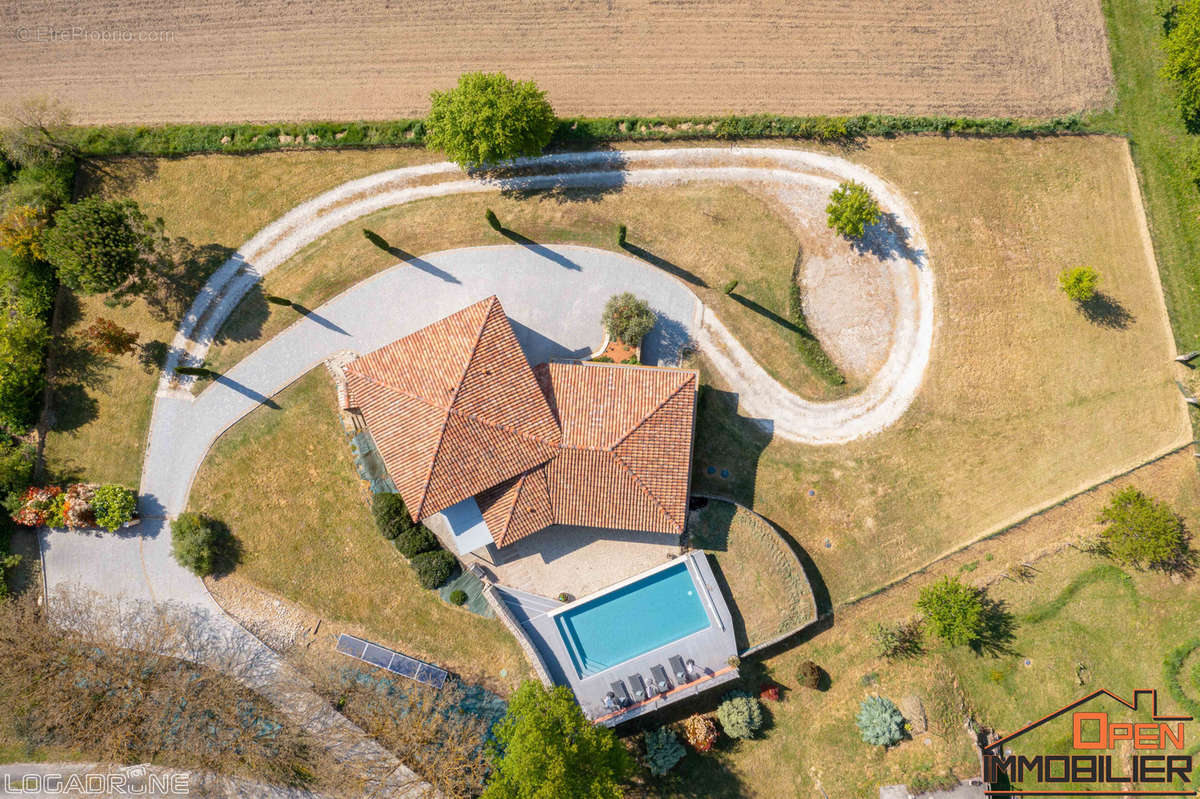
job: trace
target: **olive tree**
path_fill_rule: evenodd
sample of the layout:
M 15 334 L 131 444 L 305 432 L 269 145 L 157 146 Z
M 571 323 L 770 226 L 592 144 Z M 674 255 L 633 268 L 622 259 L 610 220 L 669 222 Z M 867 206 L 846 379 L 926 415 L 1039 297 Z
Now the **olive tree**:
M 602 319 L 605 329 L 611 339 L 636 347 L 656 323 L 657 317 L 648 304 L 631 293 L 627 292 L 609 298 L 604 308 Z
M 1137 568 L 1171 571 L 1186 567 L 1190 560 L 1189 535 L 1182 518 L 1167 505 L 1148 496 L 1136 488 L 1128 487 L 1114 493 L 1108 505 L 1099 513 L 1098 522 L 1104 525 L 1099 538 L 1097 549 L 1120 563 Z

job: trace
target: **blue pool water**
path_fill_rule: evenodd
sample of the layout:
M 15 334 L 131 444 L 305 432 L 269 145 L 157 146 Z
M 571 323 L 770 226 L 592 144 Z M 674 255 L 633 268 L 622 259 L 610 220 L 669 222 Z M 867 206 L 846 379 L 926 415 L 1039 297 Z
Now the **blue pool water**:
M 682 561 L 672 566 L 563 612 L 554 618 L 580 677 L 594 674 L 708 627 L 710 622 L 686 562 Z

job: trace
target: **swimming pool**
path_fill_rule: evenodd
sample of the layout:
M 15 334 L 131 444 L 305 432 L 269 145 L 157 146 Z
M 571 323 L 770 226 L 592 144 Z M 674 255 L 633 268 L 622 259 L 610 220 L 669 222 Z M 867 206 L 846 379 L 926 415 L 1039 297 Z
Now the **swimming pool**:
M 626 584 L 598 597 L 564 609 L 555 616 L 555 622 L 580 678 L 592 675 L 709 627 L 711 622 L 685 558 L 676 563 Z

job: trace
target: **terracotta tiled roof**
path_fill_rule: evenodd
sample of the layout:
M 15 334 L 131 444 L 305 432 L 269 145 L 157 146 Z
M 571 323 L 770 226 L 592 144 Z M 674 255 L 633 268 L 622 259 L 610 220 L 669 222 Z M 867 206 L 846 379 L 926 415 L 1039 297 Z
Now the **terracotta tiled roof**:
M 483 518 L 497 545 L 505 546 L 554 523 L 547 486 L 545 466 L 538 466 L 523 475 L 505 482 L 478 495 L 477 499 Z
M 360 410 L 387 469 L 414 518 L 421 519 L 519 475 L 553 457 L 560 441 L 560 431 L 498 300 L 492 296 L 359 359 L 346 366 L 348 405 Z
M 554 522 L 564 524 L 682 533 L 686 518 L 698 374 L 694 371 L 581 363 L 553 363 L 537 367 L 536 371 L 562 429 L 562 445 L 558 456 L 544 467 Z

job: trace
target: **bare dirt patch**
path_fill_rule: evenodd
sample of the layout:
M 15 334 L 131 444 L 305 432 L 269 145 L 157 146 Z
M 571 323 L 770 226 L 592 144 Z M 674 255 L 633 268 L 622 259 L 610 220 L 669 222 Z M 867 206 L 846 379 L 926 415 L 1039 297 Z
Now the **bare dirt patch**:
M 560 113 L 568 115 L 881 112 L 995 115 L 1046 115 L 1099 107 L 1113 84 L 1099 0 L 959 0 L 764 2 L 617 0 L 570 3 L 507 0 L 485 6 L 453 0 L 391 5 L 363 0 L 335 4 L 270 2 L 253 4 L 222 0 L 195 6 L 88 0 L 78 3 L 5 1 L 0 8 L 0 27 L 7 40 L 0 53 L 0 102 L 35 93 L 61 97 L 85 123 L 395 118 L 426 113 L 429 91 L 449 86 L 463 70 L 498 69 L 539 81 Z

